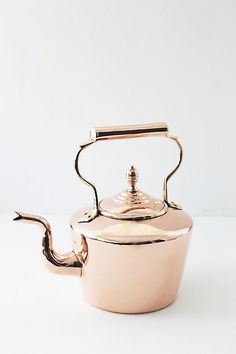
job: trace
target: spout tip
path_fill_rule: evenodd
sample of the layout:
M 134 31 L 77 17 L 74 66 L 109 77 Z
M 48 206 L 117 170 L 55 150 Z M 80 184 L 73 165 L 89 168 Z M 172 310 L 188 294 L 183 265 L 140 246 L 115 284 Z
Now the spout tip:
M 47 220 L 42 217 L 41 217 L 37 215 L 30 214 L 17 211 L 14 212 L 18 215 L 12 220 L 15 221 L 21 221 L 25 223 L 25 222 L 29 223 L 36 222 L 42 225 L 43 225 L 44 228 L 50 232 L 51 232 L 50 225 Z
M 18 221 L 22 219 L 23 218 L 21 213 L 17 211 L 14 212 L 18 215 L 12 220 L 14 221 Z

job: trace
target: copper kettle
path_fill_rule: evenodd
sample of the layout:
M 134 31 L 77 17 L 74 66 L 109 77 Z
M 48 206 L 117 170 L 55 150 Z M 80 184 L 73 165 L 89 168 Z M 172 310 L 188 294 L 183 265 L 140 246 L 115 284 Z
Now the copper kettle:
M 49 223 L 43 217 L 17 212 L 16 220 L 37 223 L 44 231 L 42 250 L 46 262 L 50 269 L 57 273 L 77 275 L 81 277 L 84 294 L 88 302 L 105 310 L 122 313 L 142 313 L 158 310 L 171 304 L 176 298 L 183 270 L 192 229 L 192 218 L 185 213 L 179 205 L 169 201 L 168 196 L 168 181 L 180 166 L 182 159 L 182 147 L 177 138 L 169 135 L 167 123 L 156 123 L 152 124 L 99 128 L 92 129 L 88 141 L 81 145 L 75 160 L 75 169 L 81 180 L 93 189 L 94 197 L 94 205 L 80 210 L 72 216 L 70 224 L 74 249 L 70 252 L 63 254 L 59 254 L 54 250 L 51 230 Z M 177 144 L 179 151 L 179 159 L 177 165 L 164 180 L 163 189 L 163 199 L 157 199 L 150 196 L 137 188 L 138 172 L 132 165 L 127 173 L 128 188 L 110 198 L 99 201 L 96 187 L 81 175 L 79 164 L 80 154 L 84 149 L 98 141 L 105 140 L 144 137 L 147 136 L 157 136 L 170 139 Z

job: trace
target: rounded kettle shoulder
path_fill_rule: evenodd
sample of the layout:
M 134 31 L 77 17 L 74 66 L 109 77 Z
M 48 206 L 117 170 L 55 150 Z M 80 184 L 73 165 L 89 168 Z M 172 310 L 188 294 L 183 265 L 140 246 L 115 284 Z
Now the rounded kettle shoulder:
M 99 215 L 89 222 L 84 222 L 84 217 L 91 214 L 91 207 L 81 209 L 72 216 L 70 224 L 73 231 L 76 234 L 82 235 L 88 238 L 107 241 L 118 240 L 126 243 L 133 241 L 154 241 L 158 239 L 167 240 L 175 239 L 190 232 L 193 224 L 191 217 L 182 210 L 173 209 L 168 207 L 168 211 L 163 215 L 152 219 L 135 221 L 129 220 L 116 220 L 105 216 Z

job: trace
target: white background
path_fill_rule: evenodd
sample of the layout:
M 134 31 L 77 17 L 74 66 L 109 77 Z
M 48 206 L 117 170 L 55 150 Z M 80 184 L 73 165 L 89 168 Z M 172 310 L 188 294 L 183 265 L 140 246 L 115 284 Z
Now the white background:
M 6 354 L 131 353 L 192 354 L 236 354 L 236 263 L 235 252 L 236 196 L 235 182 L 236 122 L 236 2 L 227 0 L 151 1 L 115 1 L 8 0 L 0 2 L 0 162 L 0 214 L 1 239 L 0 290 L 0 354 Z M 55 248 L 60 252 L 70 250 L 71 244 L 67 235 L 69 214 L 92 202 L 92 193 L 76 177 L 73 166 L 74 158 L 80 143 L 88 139 L 90 127 L 167 121 L 172 135 L 178 135 L 184 146 L 184 162 L 180 170 L 170 183 L 170 199 L 182 205 L 194 217 L 194 234 L 179 296 L 175 304 L 159 312 L 139 316 L 117 315 L 95 309 L 83 300 L 78 279 L 71 277 L 59 277 L 46 272 L 40 260 L 40 231 L 35 227 L 11 222 L 14 209 L 47 215 L 55 232 Z M 82 167 L 86 176 L 96 183 L 101 198 L 117 192 L 125 187 L 125 173 L 130 164 L 135 164 L 140 173 L 140 187 L 148 193 L 160 197 L 163 177 L 175 163 L 177 156 L 174 146 L 163 139 L 151 138 L 99 143 L 87 150 L 82 159 Z
M 178 135 L 184 146 L 185 157 L 182 169 L 171 182 L 171 199 L 180 204 L 193 215 L 235 215 L 236 209 L 235 187 L 236 171 L 235 163 L 236 141 L 235 137 L 236 95 L 236 1 L 103 1 L 15 1 L 1 1 L 0 10 L 0 98 L 1 137 L 0 142 L 1 166 L 1 195 L 0 212 L 10 212 L 14 209 L 45 213 L 71 213 L 82 206 L 91 203 L 92 196 L 87 187 L 81 184 L 74 174 L 73 161 L 79 144 L 87 139 L 90 127 L 168 121 L 172 135 Z M 140 171 L 140 186 L 151 194 L 161 196 L 162 177 L 177 159 L 167 142 L 157 142 L 157 138 L 144 140 L 96 144 L 84 156 L 84 173 L 98 184 L 101 198 L 115 193 L 125 186 L 125 171 L 133 162 Z M 163 171 L 165 160 L 170 164 Z

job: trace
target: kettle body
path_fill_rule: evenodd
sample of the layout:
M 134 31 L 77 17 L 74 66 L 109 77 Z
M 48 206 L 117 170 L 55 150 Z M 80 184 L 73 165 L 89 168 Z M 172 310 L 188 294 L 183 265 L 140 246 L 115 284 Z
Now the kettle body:
M 170 305 L 176 298 L 178 291 L 183 271 L 192 230 L 192 218 L 181 210 L 171 209 L 158 220 L 151 219 L 138 221 L 135 230 L 132 224 L 128 225 L 131 230 L 127 230 L 127 221 L 120 221 L 119 225 L 111 219 L 110 224 L 100 230 L 100 225 L 104 225 L 104 216 L 100 216 L 92 221 L 89 225 L 77 223 L 87 209 L 84 209 L 75 214 L 71 219 L 72 237 L 75 248 L 79 251 L 81 247 L 81 237 L 85 238 L 88 252 L 82 270 L 81 282 L 86 300 L 97 307 L 113 312 L 128 313 L 141 313 L 155 311 Z

